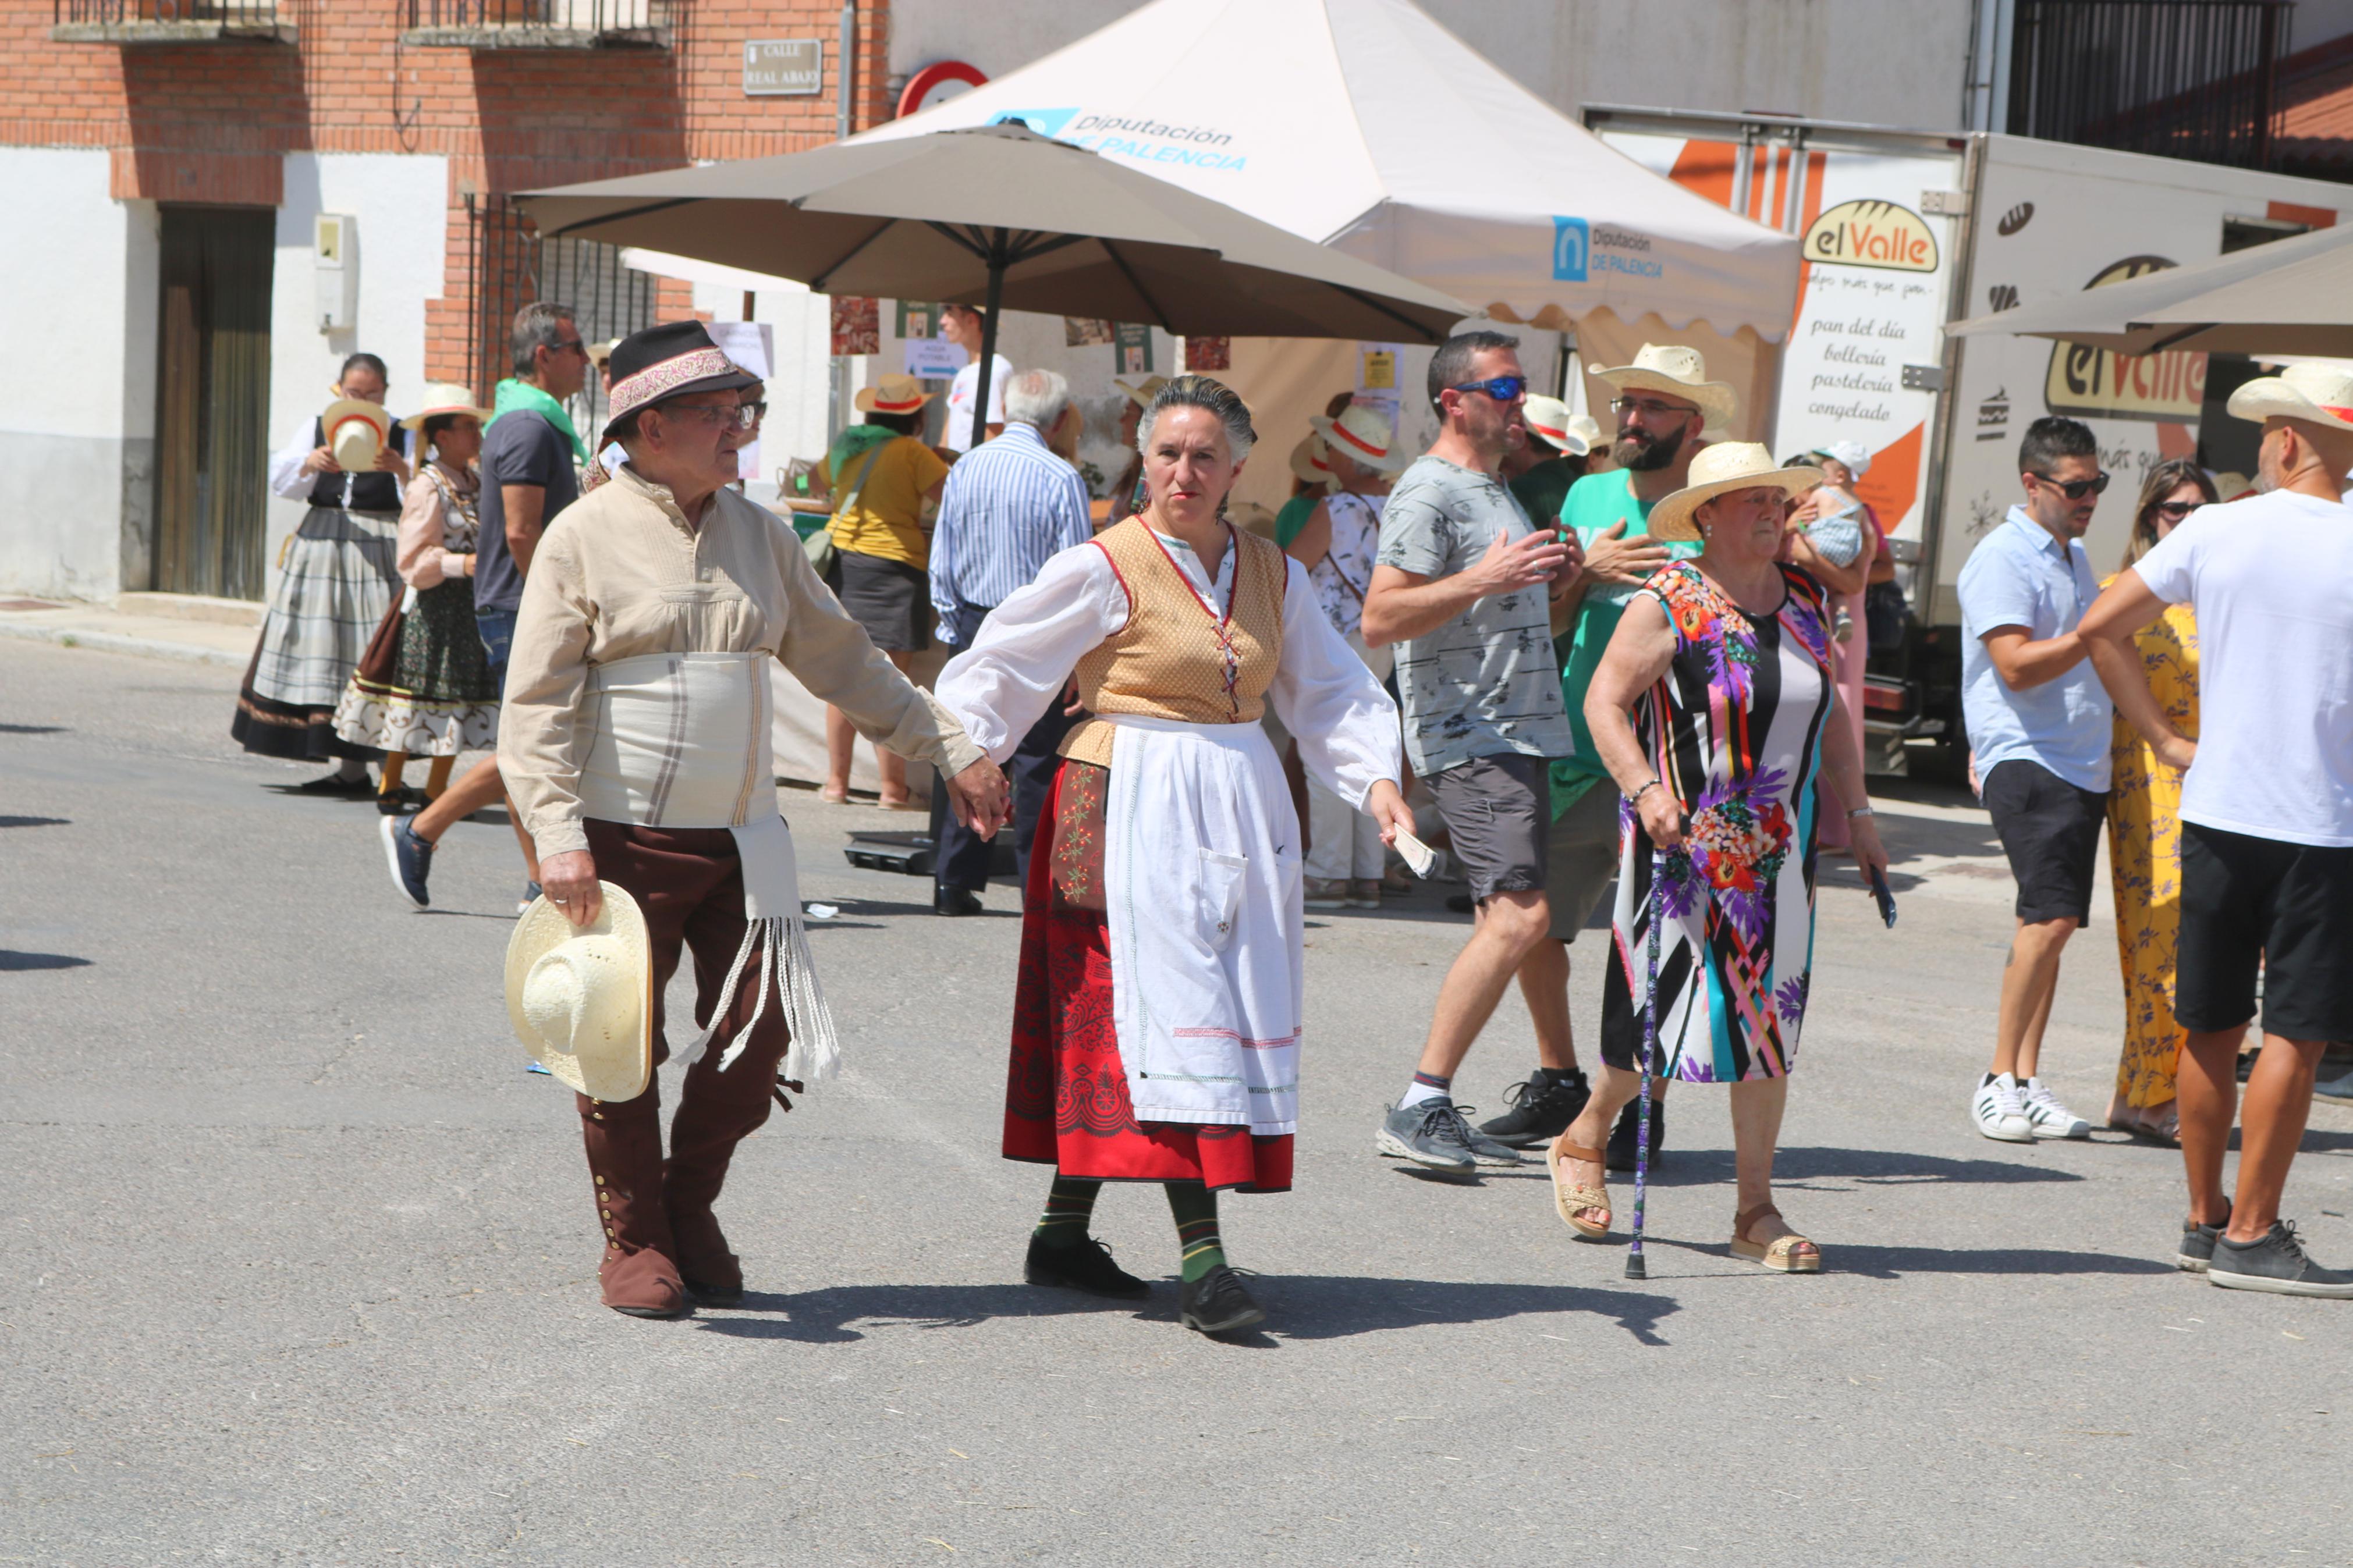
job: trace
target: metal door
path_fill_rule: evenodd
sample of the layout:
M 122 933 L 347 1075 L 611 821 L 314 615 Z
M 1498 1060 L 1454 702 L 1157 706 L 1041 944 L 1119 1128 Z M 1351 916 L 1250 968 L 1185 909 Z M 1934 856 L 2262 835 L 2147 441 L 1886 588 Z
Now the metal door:
M 270 209 L 165 205 L 162 209 L 161 284 L 153 587 L 164 591 L 255 600 L 263 596 L 270 301 L 276 213 Z

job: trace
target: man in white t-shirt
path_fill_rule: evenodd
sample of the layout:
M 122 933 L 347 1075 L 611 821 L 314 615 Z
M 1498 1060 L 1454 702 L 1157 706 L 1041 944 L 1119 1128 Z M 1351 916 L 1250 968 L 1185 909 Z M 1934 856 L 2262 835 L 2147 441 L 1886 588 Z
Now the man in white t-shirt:
M 972 360 L 953 377 L 942 435 L 942 448 L 950 460 L 972 447 L 972 417 L 978 383 L 979 359 L 984 344 L 986 315 L 969 305 L 947 305 L 943 315 L 942 336 L 965 351 Z M 985 431 L 988 440 L 1000 435 L 1005 427 L 1004 392 L 1013 369 L 1002 354 L 993 355 Z
M 2278 1208 L 2306 1123 L 2325 1044 L 2353 1037 L 2353 510 L 2340 500 L 2353 459 L 2353 374 L 2309 363 L 2245 384 L 2230 396 L 2230 415 L 2261 422 L 2260 496 L 2197 510 L 2108 587 L 2078 627 L 2109 696 L 2167 764 L 2186 769 L 2180 805 L 2182 866 L 2175 1016 L 2189 1033 L 2179 1072 L 2179 1120 L 2191 1200 L 2177 1262 L 2223 1287 L 2353 1300 L 2353 1273 L 2324 1268 L 2308 1258 Z M 2153 696 L 2130 638 L 2173 603 L 2193 607 L 2200 651 L 2199 739 L 2176 731 Z M 2240 1109 L 2242 1145 L 2234 1205 L 2220 1182 L 2237 1096 L 2234 1063 L 2254 1010 L 2261 963 L 2263 1042 Z

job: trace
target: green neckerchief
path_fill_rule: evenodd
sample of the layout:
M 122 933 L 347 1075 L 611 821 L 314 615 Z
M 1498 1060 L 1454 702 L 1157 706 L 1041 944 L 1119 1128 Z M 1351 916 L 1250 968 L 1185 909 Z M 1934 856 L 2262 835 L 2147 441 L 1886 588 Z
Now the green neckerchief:
M 511 413 L 521 411 L 539 414 L 569 442 L 576 462 L 586 465 L 589 455 L 565 406 L 543 389 L 516 378 L 500 380 L 495 388 L 493 423 Z
M 901 433 L 880 426 L 863 423 L 848 426 L 828 449 L 828 468 L 837 484 L 844 473 L 847 465 L 867 451 L 895 438 Z

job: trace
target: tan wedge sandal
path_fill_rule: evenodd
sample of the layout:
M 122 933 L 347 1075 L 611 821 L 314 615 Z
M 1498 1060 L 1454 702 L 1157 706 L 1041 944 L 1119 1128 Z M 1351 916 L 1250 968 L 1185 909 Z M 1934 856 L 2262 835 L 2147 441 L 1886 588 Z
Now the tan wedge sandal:
M 1557 1209 L 1562 1218 L 1581 1239 L 1606 1240 L 1609 1228 L 1607 1223 L 1599 1225 L 1580 1216 L 1582 1211 L 1597 1209 L 1611 1212 L 1611 1201 L 1606 1185 L 1565 1184 L 1560 1163 L 1563 1157 L 1603 1164 L 1605 1157 L 1602 1151 L 1574 1145 L 1547 1145 L 1546 1158 Z
M 1774 1205 L 1767 1203 L 1736 1214 L 1730 1247 L 1731 1255 L 1757 1261 L 1768 1269 L 1789 1273 L 1820 1273 L 1822 1261 L 1820 1247 L 1808 1238 L 1791 1232 L 1766 1244 L 1746 1239 L 1746 1233 L 1757 1220 L 1768 1215 L 1788 1222 Z

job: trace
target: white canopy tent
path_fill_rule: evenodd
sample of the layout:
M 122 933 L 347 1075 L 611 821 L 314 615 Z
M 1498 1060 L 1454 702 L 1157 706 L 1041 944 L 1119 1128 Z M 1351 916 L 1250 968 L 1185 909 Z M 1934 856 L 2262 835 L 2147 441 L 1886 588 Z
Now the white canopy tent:
M 1514 320 L 1559 329 L 1603 309 L 1626 323 L 1652 315 L 1672 330 L 1701 323 L 1725 338 L 1744 328 L 1778 343 L 1792 321 L 1799 261 L 1796 237 L 1749 221 L 1640 166 L 1529 92 L 1408 0 L 1153 0 L 1117 22 L 999 79 L 855 139 L 864 142 L 1019 118 L 1039 132 L 1087 147 Z

